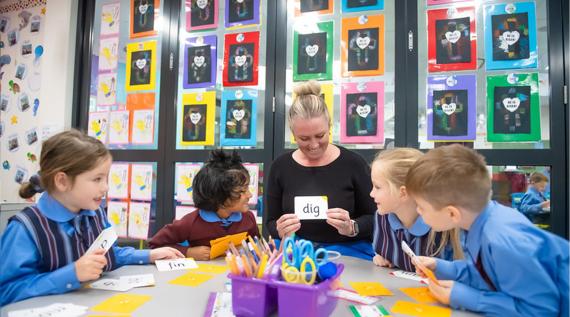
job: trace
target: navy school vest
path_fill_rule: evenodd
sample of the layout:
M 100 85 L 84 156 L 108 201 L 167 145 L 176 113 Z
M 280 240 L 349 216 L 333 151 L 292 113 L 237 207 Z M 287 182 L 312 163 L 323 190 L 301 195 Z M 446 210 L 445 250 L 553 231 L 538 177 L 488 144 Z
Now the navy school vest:
M 75 229 L 66 231 L 59 223 L 48 218 L 36 206 L 27 207 L 20 212 L 9 219 L 9 221 L 18 221 L 24 225 L 34 240 L 41 257 L 39 267 L 41 272 L 50 272 L 58 269 L 78 260 L 85 252 L 105 227 L 104 219 L 105 215 L 101 208 L 95 211 L 96 216 L 81 216 L 89 223 L 81 225 L 81 232 L 78 233 Z M 118 267 L 116 263 L 112 247 L 106 254 L 107 264 L 103 271 L 112 271 Z M 74 229 L 74 218 L 68 222 Z

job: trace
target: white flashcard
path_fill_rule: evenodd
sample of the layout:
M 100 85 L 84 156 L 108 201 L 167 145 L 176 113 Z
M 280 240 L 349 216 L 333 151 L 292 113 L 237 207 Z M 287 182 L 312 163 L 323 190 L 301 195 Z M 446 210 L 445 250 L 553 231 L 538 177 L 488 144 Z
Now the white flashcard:
M 48 316 L 71 317 L 84 315 L 87 311 L 89 307 L 76 305 L 69 303 L 55 303 L 47 306 L 39 307 L 30 309 L 26 309 L 14 311 L 8 313 L 8 317 L 39 317 Z
M 401 246 L 403 251 L 411 258 L 415 258 L 416 256 L 412 249 L 411 249 L 405 241 L 401 241 Z
M 154 276 L 153 274 L 140 274 L 142 275 L 137 275 L 121 276 L 120 279 L 121 283 L 122 283 L 131 287 L 131 288 L 140 287 L 152 286 L 155 285 L 155 281 Z
M 427 284 L 428 279 L 420 277 L 420 276 L 413 272 L 409 272 L 400 270 L 398 271 L 396 271 L 389 273 L 397 277 L 407 279 L 416 281 L 421 282 Z
M 130 286 L 118 279 L 101 279 L 99 280 L 94 282 L 90 284 L 89 285 L 90 288 L 97 289 L 124 292 L 129 290 L 133 288 Z
M 184 258 L 183 259 L 163 260 L 159 260 L 155 261 L 156 266 L 159 271 L 171 271 L 178 270 L 193 269 L 198 268 L 198 266 L 193 258 Z
M 296 196 L 294 199 L 295 213 L 299 219 L 303 220 L 322 219 L 327 219 L 326 211 L 328 210 L 328 196 Z
M 353 302 L 359 303 L 361 304 L 370 305 L 378 301 L 380 299 L 378 298 L 372 297 L 359 295 L 358 293 L 344 289 L 336 289 L 338 290 L 331 291 L 330 290 L 329 295 L 335 297 Z
M 101 248 L 105 250 L 105 253 L 110 249 L 117 239 L 118 237 L 116 232 L 114 228 L 113 227 L 109 227 L 101 232 L 99 235 L 86 252 L 85 254 L 88 254 L 93 252 Z

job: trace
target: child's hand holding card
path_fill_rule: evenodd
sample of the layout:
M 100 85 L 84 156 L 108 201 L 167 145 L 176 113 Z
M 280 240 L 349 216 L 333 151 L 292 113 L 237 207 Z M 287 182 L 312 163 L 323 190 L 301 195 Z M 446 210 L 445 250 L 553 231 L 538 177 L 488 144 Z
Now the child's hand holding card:
M 440 285 L 434 273 L 420 262 L 415 254 L 405 241 L 402 241 L 401 245 L 403 250 L 407 255 L 411 257 L 412 261 L 414 264 L 429 280 L 437 285 Z

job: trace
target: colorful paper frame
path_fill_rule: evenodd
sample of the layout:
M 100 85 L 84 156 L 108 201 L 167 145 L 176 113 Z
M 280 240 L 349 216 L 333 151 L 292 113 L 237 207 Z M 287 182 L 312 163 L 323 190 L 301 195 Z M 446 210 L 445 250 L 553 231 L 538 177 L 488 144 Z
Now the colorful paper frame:
M 217 28 L 218 22 L 218 10 L 219 12 L 218 0 L 207 0 L 210 2 L 207 4 L 212 4 L 212 6 L 208 8 L 208 12 L 199 12 L 194 16 L 201 19 L 205 18 L 206 23 L 194 26 L 192 24 L 193 19 L 192 14 L 193 10 L 202 10 L 205 8 L 200 8 L 197 2 L 201 0 L 186 0 L 185 4 L 186 8 L 186 31 L 189 32 L 196 30 L 200 30 L 213 29 Z
M 519 2 L 515 3 L 487 5 L 484 12 L 485 20 L 485 43 L 486 65 L 486 70 L 528 68 L 536 68 L 538 64 L 538 59 L 537 36 L 535 6 L 535 2 Z M 502 43 L 504 34 L 509 31 L 503 32 L 503 36 L 498 35 L 501 30 L 493 31 L 493 18 L 498 20 L 500 15 L 510 15 L 512 19 L 516 19 L 516 14 L 526 14 L 527 20 L 527 27 L 528 38 L 521 38 L 521 33 L 516 30 L 509 32 L 513 41 L 516 32 L 519 36 L 514 44 L 519 44 L 519 48 L 522 41 L 524 46 L 528 45 L 528 58 L 520 58 L 509 60 L 508 59 L 500 60 L 496 59 L 495 54 L 501 55 L 504 50 L 503 46 L 507 45 L 507 50 L 510 45 L 506 41 Z M 527 55 L 523 52 L 518 52 L 522 55 Z M 520 28 L 521 26 L 515 26 L 513 27 Z
M 216 106 L 216 91 L 210 91 L 208 92 L 203 92 L 183 94 L 182 99 L 182 107 L 181 116 L 182 120 L 181 131 L 181 144 L 186 146 L 201 145 L 214 145 L 215 114 Z M 197 121 L 190 116 L 195 113 L 200 115 Z M 190 129 L 198 129 L 197 134 L 190 134 Z M 203 118 L 203 113 L 206 112 L 206 119 Z M 187 112 L 194 110 L 195 111 L 191 114 Z M 185 134 L 192 135 L 189 137 L 185 137 Z M 197 140 L 187 140 L 193 138 Z M 199 124 L 202 126 L 197 126 Z
M 258 67 L 259 45 L 259 31 L 251 32 L 228 34 L 225 35 L 224 60 L 223 86 L 256 86 L 258 83 Z M 253 54 L 250 53 L 248 49 L 253 49 Z M 250 77 L 248 72 L 251 72 L 251 79 L 247 80 Z M 234 52 L 231 51 L 235 48 Z
M 362 76 L 376 76 L 384 74 L 384 14 L 378 14 L 380 15 L 364 16 L 342 19 L 341 65 L 343 77 Z M 353 38 L 349 39 L 350 33 L 355 33 Z M 377 29 L 375 38 L 370 37 Z M 358 69 L 360 64 L 365 69 Z M 363 33 L 367 36 L 362 37 Z M 353 70 L 350 70 L 351 66 Z
M 244 0 L 240 3 L 236 0 L 226 0 L 225 5 L 225 24 L 226 28 L 249 25 L 259 24 L 260 18 L 260 0 Z M 242 20 L 232 20 L 241 18 L 240 13 L 236 13 L 236 16 L 231 16 L 230 13 L 232 9 L 231 6 L 232 4 L 237 6 L 251 4 L 252 13 L 250 18 L 246 18 Z M 242 12 L 241 14 L 248 14 L 248 10 L 245 10 L 245 13 Z
M 374 0 L 370 2 L 372 3 L 357 4 L 357 6 L 352 6 L 352 5 L 348 3 L 353 1 L 355 0 L 343 0 L 342 3 L 342 11 L 343 13 L 348 12 L 357 12 L 375 10 L 383 10 L 384 8 L 384 0 Z M 376 3 L 373 2 L 375 1 Z
M 427 95 L 427 139 L 430 141 L 474 141 L 476 138 L 476 121 L 477 117 L 476 90 L 476 75 L 451 75 L 449 76 L 428 76 Z M 445 124 L 454 125 L 460 120 L 465 122 L 465 133 L 458 134 L 454 132 L 455 135 L 445 135 L 435 128 L 441 126 L 437 124 Z M 445 92 L 449 93 L 448 97 L 443 96 L 440 98 L 455 98 L 454 102 L 450 102 L 434 110 L 434 94 L 438 97 Z M 467 111 L 464 112 L 465 106 L 460 102 L 461 112 L 457 111 L 459 98 L 467 105 Z
M 340 122 L 340 142 L 348 144 L 351 143 L 355 144 L 364 143 L 375 143 L 380 144 L 384 143 L 384 82 L 362 82 L 358 83 L 346 83 L 342 85 L 341 97 Z M 356 126 L 353 128 L 352 123 L 347 120 L 349 114 L 347 108 L 348 108 L 347 99 L 352 98 L 362 99 L 362 102 L 368 102 L 368 96 L 361 96 L 364 94 L 376 94 L 376 112 L 374 115 L 371 108 L 368 103 L 361 105 L 360 101 L 350 104 L 354 111 L 351 115 L 362 122 L 363 118 L 365 121 L 365 125 L 376 124 L 376 131 L 371 135 L 363 135 L 359 136 L 349 135 L 349 130 L 355 129 L 352 134 L 358 134 L 360 130 Z M 352 95 L 362 95 L 358 97 L 352 97 Z M 367 113 L 363 116 L 361 113 Z
M 332 66 L 334 53 L 333 48 L 333 39 L 334 21 L 327 21 L 329 22 L 311 23 L 307 24 L 303 23 L 296 24 L 294 28 L 293 42 L 293 81 L 304 81 L 313 79 L 318 80 L 332 80 Z M 299 45 L 299 38 L 302 37 L 306 41 L 301 48 Z M 305 67 L 307 71 L 300 69 L 299 62 L 305 62 Z M 309 38 L 309 36 L 318 34 L 320 38 L 314 39 Z M 327 43 L 322 46 L 322 33 L 324 33 L 324 39 Z M 326 52 L 322 52 L 321 46 L 326 47 Z M 314 66 L 307 66 L 310 62 Z
M 476 13 L 474 5 L 466 7 L 453 7 L 441 9 L 427 10 L 428 50 L 428 72 L 438 72 L 464 70 L 475 70 L 477 66 L 477 54 Z M 469 35 L 465 34 L 465 25 L 468 19 L 469 31 Z M 462 30 L 458 30 L 457 27 L 462 27 Z M 453 32 L 449 29 L 453 27 Z
M 313 0 L 295 0 L 294 5 L 294 11 L 295 17 L 301 16 L 318 15 L 332 14 L 334 11 L 334 1 L 332 0 L 325 0 L 326 2 L 326 8 L 307 8 L 306 6 L 306 2 L 309 1 L 315 1 Z M 305 9 L 310 9 L 305 12 L 302 12 L 303 7 L 305 7 Z
M 241 90 L 224 90 L 222 96 L 222 102 L 220 120 L 220 146 L 256 146 L 257 142 L 256 135 L 257 129 L 257 100 L 258 94 L 256 90 L 250 90 L 245 89 Z M 248 124 L 245 128 L 249 131 L 249 137 L 233 137 L 234 133 L 229 132 L 232 129 L 239 130 L 243 129 L 244 120 L 248 120 Z M 235 109 L 227 111 L 233 101 L 232 107 L 241 107 L 242 109 Z M 241 101 L 241 105 L 236 104 Z M 236 127 L 230 128 L 232 126 Z
M 528 142 L 541 140 L 540 115 L 539 84 L 538 77 L 538 73 L 530 73 L 526 74 L 514 74 L 490 76 L 487 77 L 487 140 L 490 142 Z M 514 121 L 516 126 L 518 120 L 522 127 L 528 120 L 528 133 L 506 133 L 496 132 L 495 129 L 501 126 L 495 127 L 495 119 L 499 120 L 495 115 L 495 110 L 500 111 L 504 116 L 516 113 L 514 117 L 508 117 L 509 121 Z M 495 93 L 496 94 L 510 87 L 508 94 L 516 93 L 518 97 L 508 98 L 504 98 L 502 102 L 496 101 Z M 514 99 L 518 99 L 519 103 L 515 110 L 508 110 L 509 103 L 517 101 Z M 523 111 L 518 111 L 522 102 L 525 102 Z M 523 89 L 528 91 L 530 96 L 524 96 Z M 529 113 L 525 118 L 520 115 L 526 113 L 527 108 Z M 513 87 L 529 87 L 527 88 L 519 88 L 517 92 Z M 500 121 L 504 123 L 507 116 Z M 520 99 L 528 99 L 526 101 Z M 519 114 L 517 119 L 516 114 Z
M 184 64 L 183 87 L 185 89 L 200 88 L 215 86 L 217 78 L 217 35 L 211 35 L 209 36 L 203 36 L 187 38 L 184 47 Z M 197 54 L 198 52 L 193 50 L 200 50 L 209 47 L 209 64 L 204 55 L 199 56 L 190 54 Z M 203 80 L 197 79 L 195 83 L 190 82 L 191 78 L 201 78 L 195 73 L 199 71 L 199 73 L 209 74 L 210 80 Z M 203 69 L 204 63 L 208 63 L 209 70 Z M 194 76 L 190 73 L 194 71 Z
M 126 54 L 127 58 L 126 67 L 126 79 L 125 83 L 126 87 L 126 91 L 130 92 L 132 91 L 151 90 L 155 90 L 157 68 L 156 70 L 157 51 L 156 47 L 157 41 L 152 41 L 131 43 L 127 45 L 127 50 Z M 145 60 L 144 65 L 138 61 Z M 148 56 L 147 52 L 150 52 L 150 57 Z M 134 54 L 138 55 L 133 58 Z M 133 79 L 136 81 L 133 83 Z
M 159 17 L 160 7 L 160 0 L 131 0 L 130 11 L 130 28 L 129 30 L 131 39 L 150 36 L 154 36 L 158 34 L 157 23 L 156 23 Z M 138 20 L 140 27 L 144 29 L 140 31 L 136 29 L 136 25 L 137 20 Z M 152 21 L 150 27 L 146 25 L 149 17 L 152 17 Z M 149 6 L 152 6 L 152 14 L 149 10 Z M 146 8 L 143 13 L 143 7 Z M 136 9 L 138 6 L 139 10 Z M 144 2 L 146 4 L 141 4 Z

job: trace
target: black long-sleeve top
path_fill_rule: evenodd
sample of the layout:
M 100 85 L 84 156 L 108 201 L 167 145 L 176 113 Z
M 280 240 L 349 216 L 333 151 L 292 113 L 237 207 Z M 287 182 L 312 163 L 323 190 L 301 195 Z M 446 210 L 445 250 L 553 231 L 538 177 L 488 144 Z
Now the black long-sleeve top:
M 340 146 L 340 156 L 328 165 L 316 167 L 306 167 L 299 164 L 292 157 L 293 152 L 284 153 L 273 162 L 268 178 L 264 212 L 264 222 L 272 236 L 279 237 L 276 227 L 276 222 L 284 213 L 294 213 L 294 196 L 328 196 L 328 208 L 341 208 L 346 210 L 350 213 L 350 217 L 358 223 L 360 233 L 355 237 L 348 237 L 339 234 L 336 228 L 326 223 L 326 220 L 301 220 L 301 228 L 296 234 L 301 237 L 316 242 L 331 243 L 364 240 L 371 240 L 373 229 L 373 216 L 377 209 L 373 200 L 369 195 L 372 187 L 369 166 L 361 156 Z

